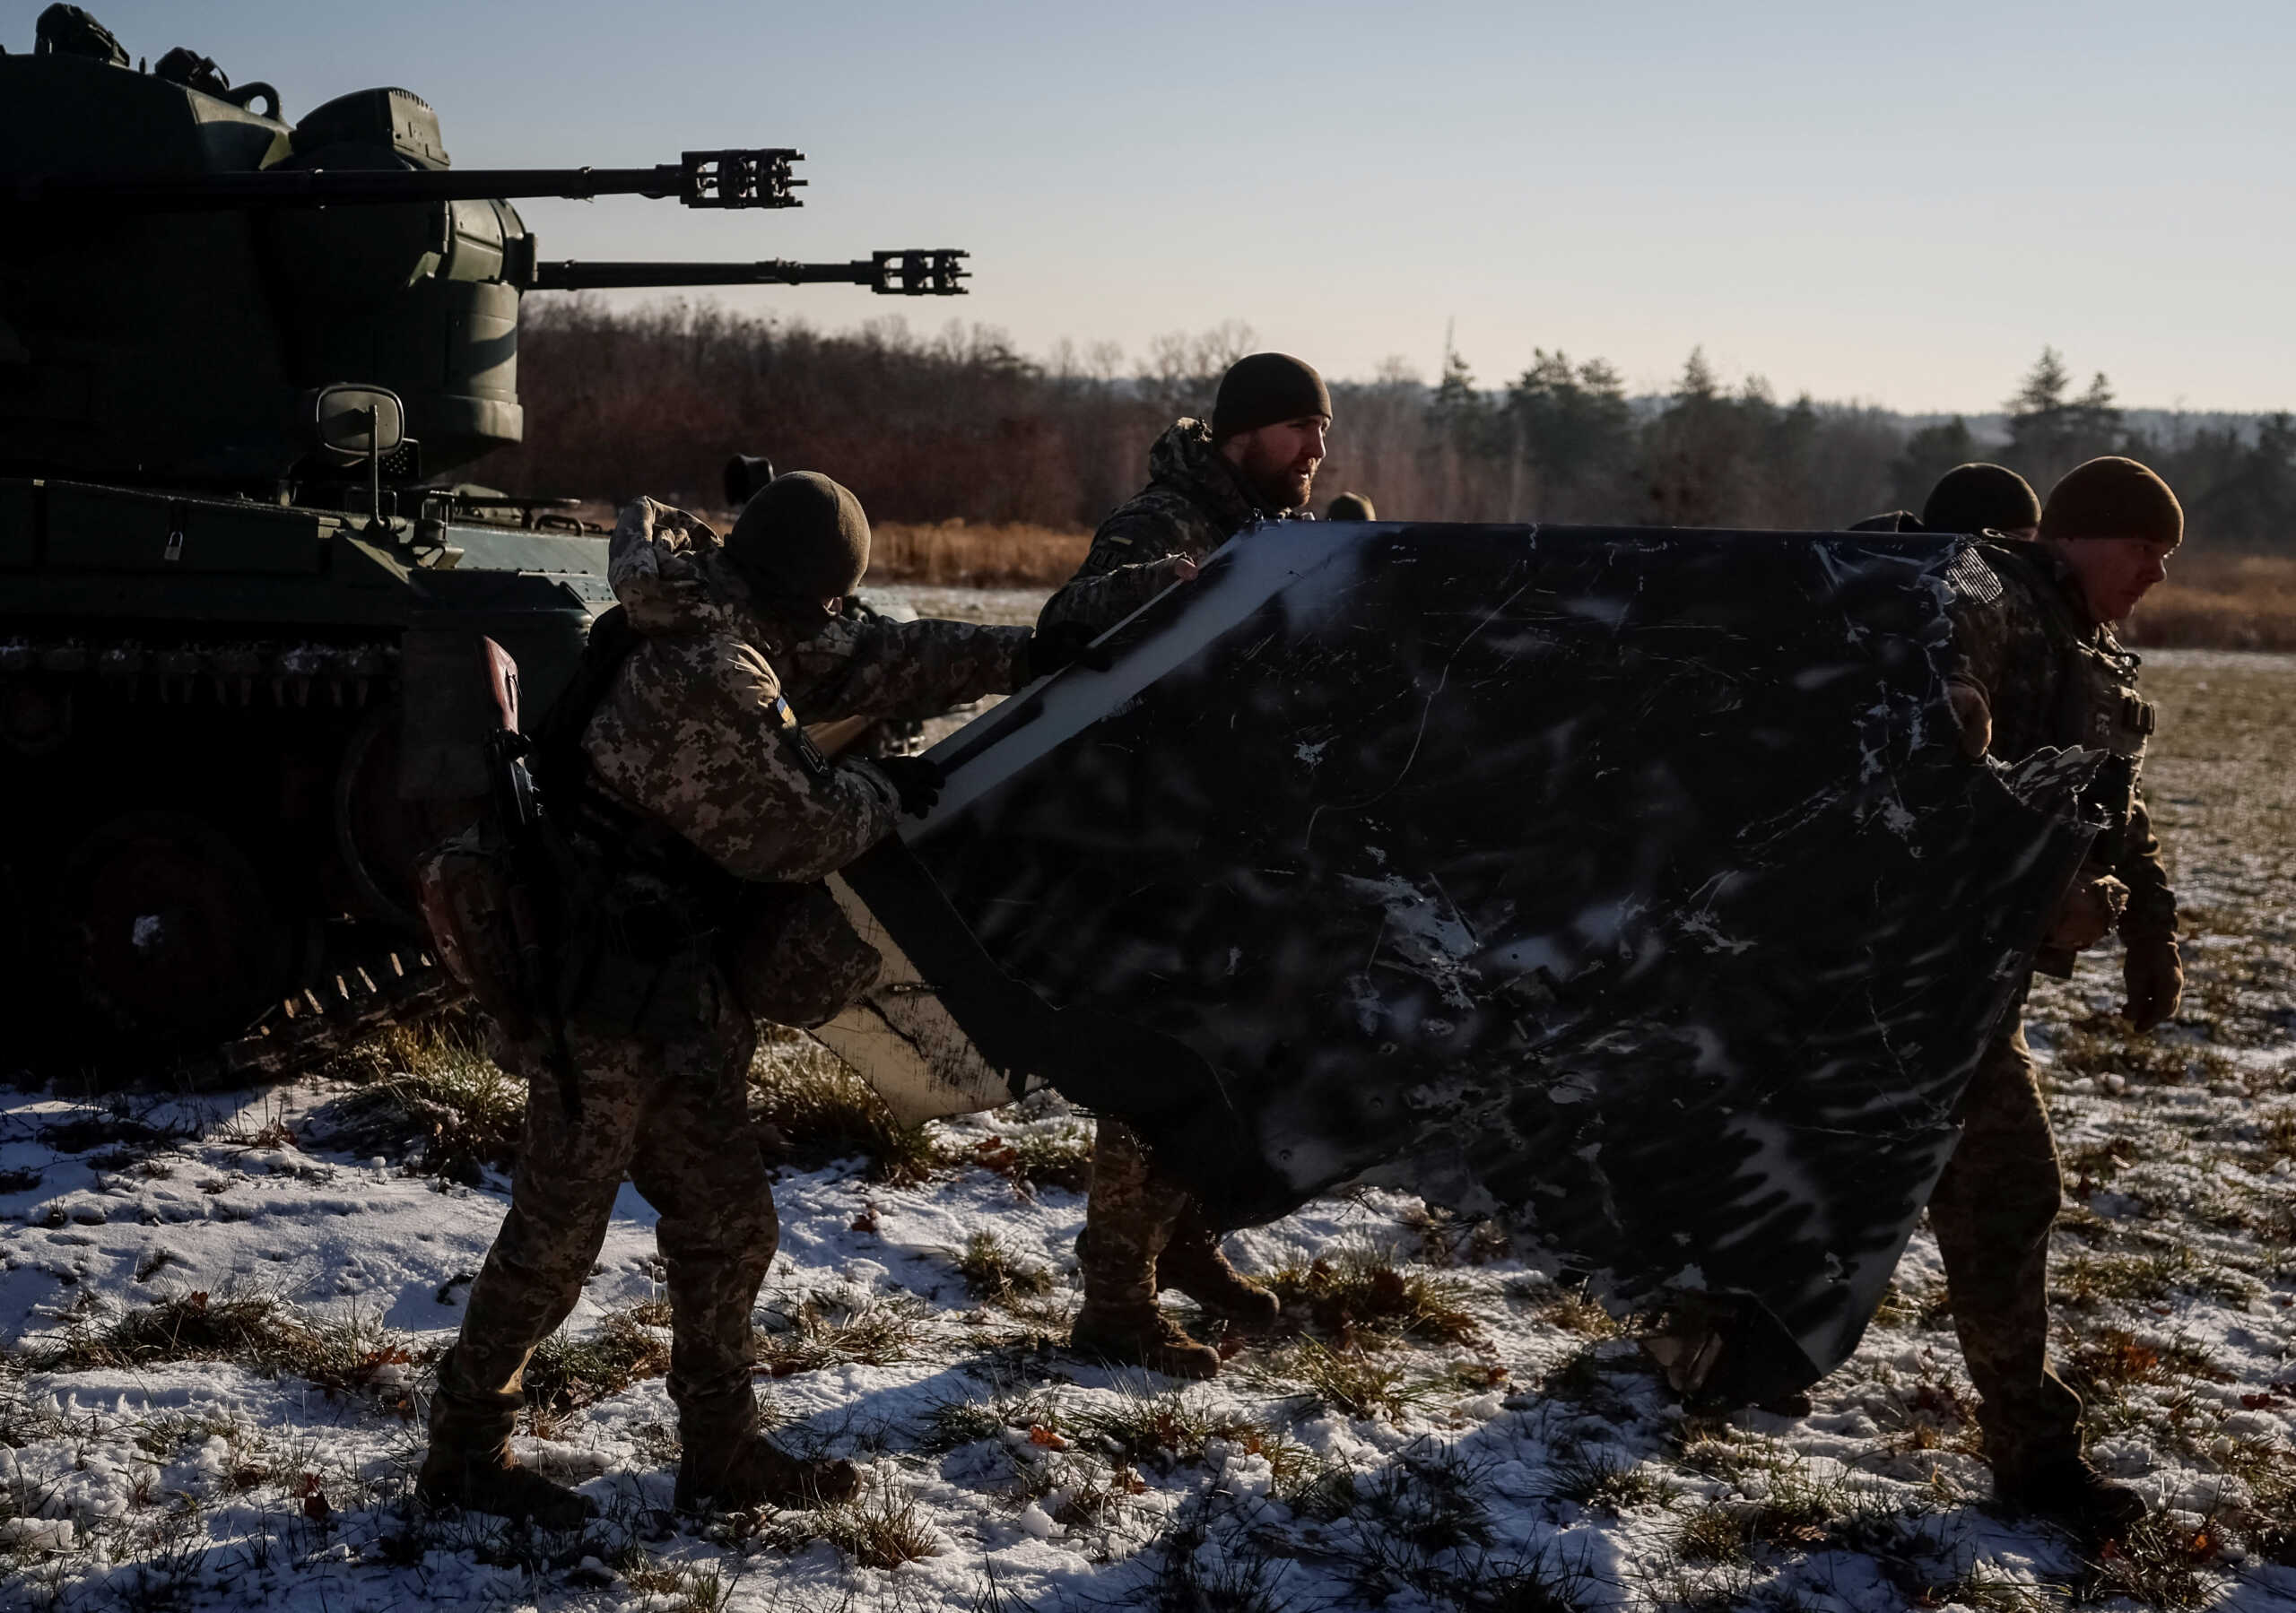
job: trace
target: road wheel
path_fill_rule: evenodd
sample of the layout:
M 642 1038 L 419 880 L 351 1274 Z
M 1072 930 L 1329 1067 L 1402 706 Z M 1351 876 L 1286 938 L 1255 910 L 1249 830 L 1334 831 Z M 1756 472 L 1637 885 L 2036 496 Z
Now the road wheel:
M 102 1032 L 119 1044 L 158 1050 L 236 1032 L 291 989 L 296 941 L 247 857 L 216 827 L 187 814 L 153 811 L 114 819 L 82 840 L 64 863 L 51 908 L 62 972 Z

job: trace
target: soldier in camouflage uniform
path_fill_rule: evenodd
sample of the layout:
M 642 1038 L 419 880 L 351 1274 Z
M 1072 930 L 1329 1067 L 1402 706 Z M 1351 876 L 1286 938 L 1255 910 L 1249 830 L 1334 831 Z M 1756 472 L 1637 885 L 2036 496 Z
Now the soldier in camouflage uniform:
M 461 1335 L 440 1366 L 420 1490 L 428 1500 L 570 1526 L 591 1512 L 587 1500 L 516 1465 L 509 1451 L 526 1359 L 579 1300 L 625 1172 L 654 1208 L 674 1320 L 668 1391 L 680 1413 L 679 1505 L 736 1508 L 849 1495 L 858 1481 L 850 1463 L 797 1461 L 764 1437 L 752 1392 L 752 1308 L 778 1241 L 768 1175 L 747 1120 L 746 1080 L 758 1016 L 807 1026 L 830 1019 L 874 978 L 878 956 L 850 930 L 820 880 L 889 833 L 900 812 L 929 806 L 939 772 L 921 758 L 831 764 L 796 742 L 796 720 L 931 712 L 1015 687 L 1048 667 L 1027 630 L 945 621 L 847 623 L 833 610 L 866 566 L 867 525 L 853 495 L 823 476 L 779 477 L 746 506 L 726 542 L 688 514 L 642 499 L 624 512 L 611 547 L 610 577 L 632 637 L 577 741 L 596 800 L 567 811 L 574 837 L 606 842 L 604 909 L 586 944 L 569 943 L 568 1062 L 538 1044 L 510 1043 L 500 1057 L 531 1084 L 510 1210 L 470 1294 Z
M 1239 360 L 1221 381 L 1212 422 L 1180 419 L 1151 447 L 1148 486 L 1104 520 L 1079 571 L 1044 607 L 1038 630 L 1107 629 L 1173 583 L 1195 577 L 1197 563 L 1254 520 L 1297 518 L 1307 503 L 1330 421 L 1329 394 L 1314 369 L 1287 355 L 1263 352 Z M 1219 1352 L 1187 1337 L 1156 1305 L 1161 1288 L 1174 1287 L 1242 1331 L 1264 1330 L 1277 1317 L 1278 1302 L 1234 1270 L 1193 1200 L 1156 1168 L 1138 1134 L 1113 1119 L 1099 1122 L 1085 1229 L 1078 1244 L 1086 1298 L 1071 1333 L 1074 1348 L 1182 1376 L 1205 1378 L 1219 1371 Z
M 1330 421 L 1329 393 L 1314 369 L 1287 355 L 1263 352 L 1240 360 L 1222 377 L 1211 423 L 1182 417 L 1162 434 L 1149 450 L 1149 483 L 1102 521 L 1079 571 L 1050 599 L 1039 618 L 1039 630 L 1074 621 L 1104 630 L 1173 583 L 1194 576 L 1196 564 L 1254 520 L 1302 518 Z
M 2181 993 L 2176 904 L 2135 780 L 2153 710 L 2134 692 L 2138 657 L 2121 647 L 2110 629 L 2164 574 L 2164 559 L 2182 537 L 2182 513 L 2166 484 L 2135 461 L 2107 457 L 2075 468 L 2052 491 L 2035 542 L 1985 543 L 1953 569 L 1955 658 L 1948 689 L 1968 749 L 2013 762 L 2042 747 L 2076 746 L 2108 750 L 2113 824 L 2099 837 L 2036 967 L 2068 976 L 2074 950 L 2099 940 L 2116 923 L 2126 949 L 2126 1018 L 2142 1033 L 2173 1015 Z M 1964 1101 L 1963 1135 L 1930 1201 L 1957 1332 L 1982 1405 L 1979 1413 L 1999 1496 L 2011 1505 L 2064 1522 L 2091 1538 L 2107 1538 L 2144 1515 L 2141 1497 L 2092 1469 L 2082 1453 L 2079 1399 L 2048 1366 L 2047 1254 L 2062 1186 L 2047 1112 L 2021 1023 L 2022 995 L 2005 1028 L 1987 1051 Z

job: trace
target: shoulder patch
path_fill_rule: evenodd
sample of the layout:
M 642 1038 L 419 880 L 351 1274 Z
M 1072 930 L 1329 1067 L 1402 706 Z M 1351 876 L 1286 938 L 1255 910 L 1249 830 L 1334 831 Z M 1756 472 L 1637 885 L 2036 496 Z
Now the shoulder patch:
M 1956 596 L 1980 603 L 1994 603 L 2003 597 L 2004 590 L 1998 576 L 1973 547 L 1963 549 L 1944 573 L 1944 581 Z

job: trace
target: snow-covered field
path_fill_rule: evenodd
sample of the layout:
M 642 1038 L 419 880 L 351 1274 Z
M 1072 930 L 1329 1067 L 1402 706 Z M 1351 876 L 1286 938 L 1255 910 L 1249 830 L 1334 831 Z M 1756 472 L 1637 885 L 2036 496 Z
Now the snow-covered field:
M 1242 1264 L 1279 1277 L 1293 1299 L 1282 1336 L 1236 1353 L 1218 1383 L 1184 1389 L 1065 1354 L 1081 1198 L 1045 1181 L 1075 1160 L 1083 1127 L 1055 1103 L 941 1127 L 930 1176 L 900 1185 L 861 1158 L 781 1175 L 782 1248 L 761 1302 L 761 1391 L 791 1441 L 861 1461 L 868 1486 L 853 1506 L 698 1524 L 668 1511 L 675 1425 L 658 1375 L 665 1335 L 647 1206 L 627 1189 L 584 1303 L 544 1360 L 526 1457 L 595 1496 L 605 1518 L 579 1539 L 421 1515 L 407 1500 L 423 1386 L 503 1208 L 504 1177 L 444 1143 L 384 1124 L 389 1083 L 343 1076 L 227 1096 L 83 1099 L 58 1090 L 0 1092 L 0 1607 L 378 1609 L 1159 1608 L 2037 1607 L 2083 1600 L 2296 1609 L 2296 784 L 2282 747 L 2296 726 L 2296 658 L 2160 653 L 2146 672 L 2164 724 L 2147 779 L 2196 929 L 2185 1010 L 2170 1032 L 2132 1044 L 2116 1029 L 2117 955 L 2037 993 L 2033 1037 L 2051 1072 L 2070 1204 L 2057 1239 L 2061 1359 L 2090 1398 L 2097 1457 L 2165 1509 L 2121 1554 L 2086 1564 L 2064 1539 L 1989 1513 L 1933 1244 L 1921 1233 L 1856 1360 L 1818 1387 L 1810 1414 L 1687 1418 L 1600 1311 L 1534 1273 L 1493 1236 L 1387 1193 L 1330 1201 L 1231 1241 Z M 769 1078 L 819 1058 L 787 1044 L 765 1054 Z

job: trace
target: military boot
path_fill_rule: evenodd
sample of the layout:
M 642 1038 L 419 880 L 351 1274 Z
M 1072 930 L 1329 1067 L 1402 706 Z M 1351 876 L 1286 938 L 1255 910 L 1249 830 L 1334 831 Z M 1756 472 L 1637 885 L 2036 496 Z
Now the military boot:
M 558 1530 L 577 1529 L 597 1514 L 597 1506 L 588 1498 L 519 1464 L 509 1446 L 523 1397 L 516 1392 L 499 1393 L 471 1390 L 454 1381 L 452 1350 L 441 1361 L 429 1419 L 430 1444 L 417 1479 L 416 1495 L 432 1507 L 456 1506 Z
M 1152 1304 L 1120 1305 L 1100 1305 L 1088 1299 L 1073 1325 L 1070 1348 L 1079 1354 L 1099 1357 L 1116 1363 L 1143 1366 L 1176 1377 L 1200 1380 L 1216 1377 L 1222 1365 L 1219 1351 L 1193 1339 Z
M 2020 1468 L 1996 1467 L 1995 1490 L 1998 1500 L 2020 1512 L 2057 1523 L 2083 1541 L 2093 1545 L 2121 1539 L 2149 1510 L 2141 1495 L 2131 1487 L 2109 1479 L 2080 1455 L 2066 1453 Z
M 723 1404 L 697 1402 L 681 1406 L 680 1427 L 683 1453 L 673 1501 L 681 1511 L 740 1512 L 763 1505 L 802 1510 L 848 1499 L 859 1487 L 859 1472 L 852 1462 L 839 1460 L 803 1460 L 780 1450 L 763 1432 L 753 1396 L 745 1387 L 735 1401 Z
M 1170 1243 L 1156 1260 L 1159 1284 L 1176 1288 L 1242 1333 L 1261 1333 L 1275 1324 L 1282 1306 L 1276 1296 L 1244 1277 L 1228 1260 L 1216 1236 L 1193 1213 L 1183 1214 Z
M 1124 1221 L 1093 1226 L 1090 1222 L 1076 1240 L 1085 1297 L 1072 1329 L 1071 1348 L 1078 1352 L 1188 1379 L 1216 1377 L 1221 1365 L 1218 1351 L 1190 1338 L 1157 1306 L 1159 1258 L 1155 1245 L 1165 1235 L 1163 1229 Z

